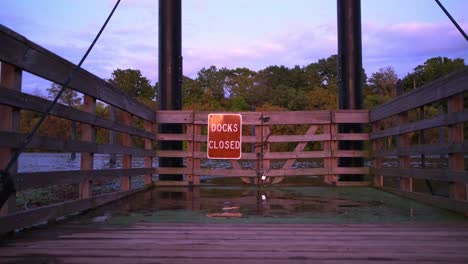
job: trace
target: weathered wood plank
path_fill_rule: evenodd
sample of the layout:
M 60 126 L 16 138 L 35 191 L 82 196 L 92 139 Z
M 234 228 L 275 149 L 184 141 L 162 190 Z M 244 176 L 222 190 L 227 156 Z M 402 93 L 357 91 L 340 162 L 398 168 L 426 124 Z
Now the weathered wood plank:
M 329 169 L 330 173 L 330 174 L 325 176 L 324 179 L 324 183 L 328 184 L 329 185 L 335 184 L 338 180 L 338 176 L 336 174 L 332 174 L 334 168 L 338 166 L 338 158 L 334 157 L 333 153 L 337 151 L 338 149 L 338 142 L 335 138 L 338 133 L 338 124 L 333 124 L 333 123 L 325 127 L 325 133 L 328 133 L 327 132 L 331 134 L 331 139 L 328 141 L 324 142 L 324 151 L 330 151 L 332 155 L 329 157 L 324 159 L 324 167 Z
M 157 150 L 156 152 L 156 156 L 159 157 L 174 157 L 185 158 L 192 157 L 192 151 L 188 150 L 187 151 L 175 150 Z
M 370 113 L 370 122 L 374 122 L 415 108 L 458 94 L 468 90 L 468 67 L 465 68 L 447 75 L 439 79 L 424 85 L 410 92 L 397 97 L 390 101 L 371 110 Z
M 382 151 L 382 141 L 378 139 L 373 139 L 372 142 L 372 156 L 375 157 L 374 162 L 373 160 L 375 170 L 373 182 L 375 187 L 383 187 L 383 177 L 380 172 L 381 169 L 383 165 L 383 159 L 379 156 Z M 372 124 L 372 133 L 380 131 L 380 126 L 379 122 L 376 122 Z
M 291 142 L 308 142 L 325 141 L 330 139 L 330 134 L 312 134 L 308 135 L 272 135 L 268 138 L 268 142 L 272 143 Z
M 332 171 L 333 171 L 333 174 L 361 174 L 365 175 L 369 174 L 370 170 L 368 167 L 334 167 Z
M 370 154 L 366 151 L 358 150 L 336 150 L 333 152 L 333 156 L 336 157 L 368 157 L 369 155 Z
M 438 181 L 447 182 L 451 182 L 468 183 L 468 171 L 458 171 L 444 170 L 430 169 L 408 168 L 404 169 L 396 168 L 383 168 L 379 170 L 376 170 L 376 172 L 386 177 L 400 177 L 403 175 L 407 175 L 413 178 L 433 180 Z
M 332 122 L 341 124 L 348 123 L 356 123 L 365 124 L 369 123 L 369 111 L 367 110 L 336 110 L 332 111 Z
M 162 141 L 183 141 L 192 140 L 192 136 L 191 138 L 188 134 L 156 134 L 155 140 Z M 206 142 L 206 138 L 205 136 L 205 140 Z
M 121 263 L 135 262 L 144 263 L 185 263 L 189 262 L 218 263 L 310 263 L 314 262 L 325 263 L 448 263 L 464 263 L 468 258 L 468 253 L 464 250 L 468 245 L 467 233 L 468 229 L 466 225 L 446 224 L 351 224 L 345 225 L 319 224 L 168 224 L 145 223 L 134 226 L 104 227 L 95 228 L 66 225 L 51 235 L 49 229 L 28 238 L 6 244 L 0 251 L 3 260 L 21 261 L 36 260 L 44 262 L 48 259 L 68 263 L 100 263 L 104 262 Z
M 365 133 L 337 133 L 332 136 L 332 140 L 339 140 L 337 141 L 343 140 L 362 141 L 369 140 L 369 134 Z
M 0 43 L 3 43 L 0 47 L 0 60 L 9 63 L 48 80 L 63 85 L 67 77 L 73 70 L 76 66 L 72 63 L 30 41 L 24 37 L 0 24 Z M 154 121 L 154 112 L 148 107 L 134 99 L 127 96 L 122 92 L 105 81 L 81 68 L 75 75 L 69 86 L 73 89 L 108 103 L 132 113 L 142 118 L 150 121 Z
M 331 173 L 329 169 L 327 168 L 297 168 L 293 169 L 271 169 L 267 171 L 266 175 L 269 176 L 277 176 L 275 177 L 282 176 L 312 176 L 317 176 L 326 175 Z
M 153 151 L 153 144 L 152 140 L 146 138 L 144 141 L 144 150 L 152 153 Z M 153 166 L 153 156 L 152 154 L 150 155 L 146 155 L 144 159 L 144 163 L 146 168 L 149 168 Z M 148 121 L 144 121 L 144 127 L 146 132 L 148 133 L 152 133 L 156 130 L 154 130 L 154 125 L 153 123 Z M 148 186 L 152 184 L 152 173 L 145 174 L 144 181 L 144 182 L 146 186 Z
M 242 124 L 245 125 L 259 125 L 262 123 L 261 122 L 260 118 L 262 113 L 260 112 L 234 112 L 218 111 L 214 111 L 214 112 L 219 113 L 232 113 L 241 114 L 242 118 Z M 208 115 L 213 112 L 211 112 L 201 111 L 200 112 L 196 112 L 194 116 L 194 124 L 199 125 L 207 125 L 208 123 Z
M 69 140 L 38 136 L 34 136 L 31 142 L 28 146 L 28 149 L 36 149 L 56 151 L 83 152 L 88 152 L 108 154 L 116 153 L 115 154 L 142 156 L 154 156 L 157 155 L 150 150 L 146 150 L 134 147 L 125 147 L 115 144 L 99 144 L 94 142 L 90 142 L 77 140 Z M 15 148 L 17 148 L 26 135 L 18 133 L 0 131 L 0 146 Z
M 330 111 L 292 111 L 288 112 L 263 112 L 264 117 L 271 118 L 264 124 L 271 125 L 285 125 L 308 124 L 329 124 L 331 121 L 331 115 Z
M 96 141 L 96 128 L 88 124 L 80 123 L 81 131 L 81 141 L 94 142 Z M 89 179 L 83 179 L 79 184 L 79 195 L 80 199 L 92 197 L 92 181 Z M 81 155 L 80 170 L 92 170 L 94 162 L 94 152 L 82 152 Z M 92 114 L 96 114 L 96 98 L 86 95 L 85 94 L 83 101 L 83 109 L 84 111 Z
M 186 175 L 192 173 L 192 170 L 188 168 L 169 167 L 159 167 L 154 169 L 154 173 L 157 174 L 181 174 Z
M 395 148 L 387 150 L 376 151 L 371 155 L 374 157 L 382 157 L 402 155 L 408 156 L 413 155 L 424 155 L 439 154 L 462 153 L 468 153 L 468 141 L 466 141 L 461 144 L 428 144 L 414 145 L 409 147 L 403 148 Z
M 458 124 L 450 125 L 448 128 L 448 144 L 463 144 L 464 140 L 464 126 L 463 122 Z M 461 182 L 455 182 L 450 185 L 450 197 L 456 200 L 465 201 L 468 199 L 467 194 L 468 184 Z M 465 153 L 457 152 L 454 153 L 449 153 L 448 157 L 448 161 L 449 169 L 453 171 L 465 171 L 464 154 Z M 463 94 L 459 94 L 449 98 L 448 103 L 448 113 L 458 113 L 464 111 L 464 98 Z
M 14 230 L 31 226 L 45 221 L 54 220 L 59 217 L 65 216 L 90 209 L 98 207 L 111 202 L 147 189 L 148 188 L 142 188 L 124 192 L 115 192 L 113 193 L 95 196 L 89 198 L 70 201 L 36 208 L 25 211 L 16 212 L 0 218 L 0 235 Z
M 151 168 L 116 169 L 86 170 L 59 171 L 37 172 L 32 172 L 18 173 L 15 178 L 15 185 L 19 191 L 24 190 L 52 185 L 69 184 L 75 184 L 86 179 L 93 180 L 108 180 L 119 177 L 122 177 L 126 175 L 134 176 L 141 175 L 153 172 L 155 169 Z
M 460 123 L 468 122 L 468 111 L 463 111 L 461 112 L 449 113 L 435 117 L 430 119 L 426 119 L 409 123 L 379 131 L 380 132 L 372 132 L 370 135 L 370 139 L 377 139 L 379 138 L 393 136 L 416 131 L 438 127 L 452 125 Z
M 193 117 L 193 111 L 168 110 L 159 110 L 157 111 L 156 112 L 156 123 L 159 124 L 189 124 L 194 122 Z
M 413 188 L 413 183 L 412 178 L 408 175 L 401 175 L 402 177 L 400 180 L 400 187 L 403 191 L 412 192 Z M 406 132 L 405 134 L 400 134 L 398 137 L 398 147 L 401 148 L 406 148 L 410 146 L 409 136 Z M 406 169 L 410 167 L 410 156 L 400 155 L 399 158 L 399 168 L 402 169 Z M 398 126 L 402 126 L 408 123 L 408 112 L 406 112 L 398 115 Z
M 131 189 L 131 176 L 123 176 L 125 177 L 121 177 L 121 190 L 123 191 L 127 191 Z M 122 139 L 121 145 L 124 147 L 132 147 L 133 145 L 133 141 L 130 135 L 125 133 L 124 132 L 121 136 L 121 141 Z M 127 155 L 123 155 L 122 161 L 123 165 L 122 163 L 124 169 L 130 169 L 132 166 L 132 160 L 133 156 L 131 155 L 125 154 Z M 132 121 L 132 117 L 130 113 L 126 112 L 121 112 L 120 118 L 122 123 L 126 125 L 130 125 Z
M 329 151 L 306 151 L 302 152 L 273 152 L 265 153 L 264 159 L 296 159 L 317 158 L 324 158 L 331 157 L 331 152 Z
M 21 90 L 22 74 L 21 69 L 17 68 L 12 65 L 1 63 L 0 85 L 3 86 L 10 91 L 16 92 Z M 20 114 L 19 110 L 8 106 L 0 105 L 0 131 L 6 131 L 17 132 L 20 128 Z M 6 167 L 13 155 L 13 148 L 6 146 L 8 147 L 0 147 L 0 167 L 2 170 Z M 8 200 L 0 207 L 0 216 L 16 211 L 16 195 L 12 194 Z M 17 163 L 10 169 L 9 173 L 15 174 L 18 169 Z
M 213 176 L 234 177 L 256 177 L 257 175 L 255 171 L 254 170 L 250 170 L 244 169 L 246 170 L 240 169 L 242 170 L 228 169 L 207 169 L 202 168 L 198 169 L 195 169 L 194 172 L 195 174 L 205 176 Z
M 152 139 L 154 140 L 154 136 L 152 133 L 148 133 L 143 130 L 130 126 L 126 126 L 120 123 L 71 107 L 57 103 L 50 113 L 51 115 L 83 123 L 89 124 L 94 126 L 126 133 L 141 137 Z M 50 101 L 36 96 L 9 90 L 2 86 L 0 86 L 0 104 L 3 104 L 27 110 L 44 113 Z

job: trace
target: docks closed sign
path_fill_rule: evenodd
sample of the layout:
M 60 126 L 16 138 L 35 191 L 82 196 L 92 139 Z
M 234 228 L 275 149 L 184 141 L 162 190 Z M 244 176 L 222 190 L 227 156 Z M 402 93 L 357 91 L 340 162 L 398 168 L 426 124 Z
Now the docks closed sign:
M 241 159 L 242 133 L 242 116 L 239 114 L 208 114 L 208 126 L 207 155 L 209 159 Z

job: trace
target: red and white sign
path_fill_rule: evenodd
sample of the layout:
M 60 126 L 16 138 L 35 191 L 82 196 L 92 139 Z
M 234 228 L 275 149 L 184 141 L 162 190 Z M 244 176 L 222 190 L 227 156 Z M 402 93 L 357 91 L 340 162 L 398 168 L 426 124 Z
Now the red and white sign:
M 239 114 L 208 114 L 208 126 L 207 155 L 209 159 L 240 159 L 242 150 L 242 116 Z

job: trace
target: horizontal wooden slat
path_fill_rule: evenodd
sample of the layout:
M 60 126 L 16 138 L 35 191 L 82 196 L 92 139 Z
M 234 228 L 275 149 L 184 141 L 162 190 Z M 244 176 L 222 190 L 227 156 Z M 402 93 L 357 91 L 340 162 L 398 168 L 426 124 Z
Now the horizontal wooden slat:
M 90 180 L 107 180 L 119 177 L 128 176 L 134 176 L 139 175 L 150 174 L 155 170 L 152 168 L 133 168 L 131 169 L 112 169 L 90 170 L 60 171 L 35 172 L 21 173 L 17 174 L 14 178 L 16 187 L 18 191 L 52 185 L 69 184 L 79 183 L 87 179 Z
M 439 154 L 464 153 L 468 153 L 468 141 L 466 141 L 462 144 L 431 144 L 415 145 L 405 148 L 395 148 L 388 150 L 382 150 L 378 152 L 373 153 L 372 156 L 375 157 L 401 156 L 419 155 L 424 154 L 424 155 Z
M 441 208 L 450 210 L 466 214 L 468 211 L 468 202 L 459 201 L 446 198 L 422 193 L 410 192 L 401 191 L 400 189 L 387 187 L 379 188 L 380 189 L 401 196 L 405 197 L 424 203 Z
M 331 174 L 361 174 L 365 175 L 369 174 L 370 170 L 368 167 L 334 167 Z
M 159 141 L 179 141 L 192 140 L 192 137 L 186 134 L 156 134 L 155 138 Z
M 369 140 L 369 134 L 365 133 L 340 133 L 332 136 L 332 140 L 340 140 L 357 141 L 361 141 Z
M 158 110 L 155 115 L 156 121 L 156 123 L 161 124 L 189 124 L 193 123 L 193 115 L 194 115 L 193 111 L 167 110 Z
M 306 151 L 302 152 L 266 152 L 264 158 L 267 159 L 297 159 L 316 158 L 324 158 L 331 157 L 331 152 L 329 151 Z
M 59 84 L 64 84 L 70 73 L 77 67 L 72 63 L 32 42 L 15 32 L 1 25 L 0 26 L 0 56 L 0 60 L 16 66 L 25 70 L 33 74 Z M 148 107 L 125 94 L 105 81 L 81 68 L 74 76 L 70 84 L 73 89 L 101 100 L 149 121 L 154 122 L 154 112 Z
M 114 201 L 147 189 L 146 187 L 139 189 L 122 192 L 115 192 L 113 193 L 100 195 L 85 199 L 69 201 L 65 202 L 32 209 L 11 214 L 0 218 L 0 235 L 14 230 L 31 226 L 35 224 L 51 220 L 54 220 L 60 217 L 95 208 Z
M 409 169 L 389 168 L 384 168 L 376 171 L 376 175 L 381 175 L 387 177 L 410 177 L 419 179 L 423 179 L 439 181 L 448 182 L 453 182 L 468 183 L 468 171 L 457 171 L 447 170 L 427 169 L 423 169 L 413 168 Z
M 186 168 L 168 167 L 156 167 L 158 168 L 154 168 L 154 173 L 157 174 L 186 174 L 192 174 L 192 170 L 190 168 Z
M 263 112 L 264 117 L 267 117 L 271 118 L 264 124 L 273 125 L 285 125 L 308 124 L 327 124 L 331 123 L 331 113 L 328 111 L 291 111 L 287 112 Z
M 326 168 L 297 168 L 295 169 L 272 169 L 267 171 L 266 174 L 268 176 L 317 176 L 330 174 L 330 170 Z
M 336 157 L 368 157 L 368 153 L 367 151 L 355 150 L 335 150 L 337 151 L 333 151 L 333 156 Z
M 157 151 L 156 152 L 156 156 L 159 157 L 176 157 L 183 158 L 190 157 L 192 156 L 192 152 L 190 151 L 170 150 L 159 150 Z
M 215 176 L 232 177 L 236 177 L 240 176 L 245 177 L 253 177 L 257 176 L 256 172 L 254 170 L 250 170 L 230 169 L 212 169 L 208 168 L 204 169 L 203 168 L 201 169 L 196 169 L 194 170 L 195 174 L 205 176 Z
M 369 111 L 367 110 L 335 110 L 337 111 L 332 111 L 332 122 L 335 123 L 354 123 L 365 124 L 369 123 Z
M 154 135 L 141 129 L 130 126 L 127 126 L 90 113 L 79 110 L 72 107 L 67 106 L 57 103 L 50 113 L 51 115 L 66 119 L 88 124 L 107 129 L 125 133 L 150 139 L 154 139 Z M 39 97 L 23 93 L 9 89 L 0 86 L 0 104 L 16 107 L 22 109 L 29 110 L 37 112 L 44 113 L 50 102 L 50 101 Z
M 201 111 L 195 113 L 195 117 L 194 124 L 199 125 L 206 125 L 208 122 L 208 115 L 211 113 L 216 113 L 237 114 L 241 114 L 242 118 L 242 125 L 260 125 L 261 123 L 260 117 L 262 113 L 260 112 L 231 112 L 219 111 L 205 112 Z
M 310 142 L 321 141 L 325 141 L 330 139 L 330 134 L 315 134 L 311 135 L 273 135 L 269 137 L 268 136 L 267 142 L 271 143 L 292 142 Z
M 468 90 L 468 66 L 462 69 L 439 79 L 424 85 L 407 93 L 397 97 L 390 101 L 375 108 L 370 111 L 370 122 L 374 122 L 415 108 L 458 94 Z
M 400 135 L 405 133 L 438 127 L 452 125 L 460 123 L 468 122 L 468 110 L 463 112 L 451 113 L 438 116 L 434 118 L 417 121 L 393 127 L 376 132 L 372 132 L 370 135 L 370 139 L 375 139 L 397 135 Z
M 140 156 L 155 156 L 154 152 L 151 150 L 146 150 L 134 147 L 127 147 L 115 144 L 99 144 L 92 142 L 73 140 L 68 140 L 39 136 L 34 136 L 29 145 L 28 143 L 27 149 L 35 149 L 59 151 L 78 152 L 86 152 L 110 154 L 116 154 Z M 13 148 L 17 148 L 26 136 L 25 134 L 16 133 L 12 132 L 0 131 L 0 146 Z

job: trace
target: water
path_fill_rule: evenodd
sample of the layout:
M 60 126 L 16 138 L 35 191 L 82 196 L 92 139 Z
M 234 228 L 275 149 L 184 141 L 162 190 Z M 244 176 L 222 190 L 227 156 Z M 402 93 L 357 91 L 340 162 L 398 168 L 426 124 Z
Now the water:
M 338 224 L 355 223 L 436 222 L 464 222 L 468 221 L 465 217 L 455 213 L 425 205 L 371 188 L 317 187 L 270 187 L 266 188 L 244 187 L 202 187 L 190 189 L 184 188 L 167 190 L 157 189 L 146 191 L 93 211 L 72 220 L 75 224 L 118 225 L 126 225 L 141 222 L 208 223 L 334 223 Z M 228 210 L 233 210 L 240 213 L 239 217 L 209 217 L 213 214 L 221 215 Z
M 370 223 L 423 221 L 427 222 L 454 221 L 467 221 L 463 216 L 444 210 L 425 205 L 371 188 L 295 187 L 270 187 L 258 189 L 254 187 L 202 187 L 193 189 L 181 188 L 170 192 L 159 189 L 147 191 L 90 212 L 80 217 L 76 223 L 95 224 L 125 224 L 144 221 L 151 222 L 210 222 L 275 223 Z M 19 160 L 19 172 L 74 170 L 80 170 L 80 156 L 78 152 L 75 160 L 70 160 L 70 153 L 23 153 Z M 37 189 L 25 192 L 18 196 L 18 207 L 40 206 L 50 203 L 60 202 L 60 199 L 68 200 L 77 198 L 77 185 L 69 190 L 59 186 L 57 190 L 48 188 Z M 109 163 L 109 155 L 94 154 L 94 169 L 122 168 L 122 157 L 117 155 L 117 163 L 113 167 Z M 208 218 L 207 214 L 221 214 L 226 207 L 235 207 L 242 217 L 238 218 Z M 223 168 L 230 167 L 229 161 L 204 160 L 201 166 Z M 120 181 L 116 179 L 110 183 L 99 186 L 107 192 L 119 190 Z M 144 157 L 133 157 L 132 168 L 144 167 Z M 142 186 L 143 182 L 141 178 L 138 182 L 131 182 L 134 187 Z M 56 197 L 52 194 L 62 190 L 62 196 Z M 154 159 L 153 166 L 157 167 L 157 159 Z M 311 166 L 317 166 L 311 162 Z M 32 204 L 36 200 L 40 202 Z
M 23 172 L 55 171 L 80 170 L 80 166 L 81 154 L 77 152 L 76 157 L 73 161 L 70 153 L 22 153 L 19 158 L 18 165 L 18 172 Z M 109 155 L 105 154 L 94 154 L 94 169 L 103 169 L 122 168 L 122 155 L 117 155 L 117 163 L 112 167 L 109 162 Z M 133 157 L 132 162 L 132 168 L 140 168 L 144 167 L 144 157 Z M 152 166 L 157 166 L 157 159 L 155 159 Z

